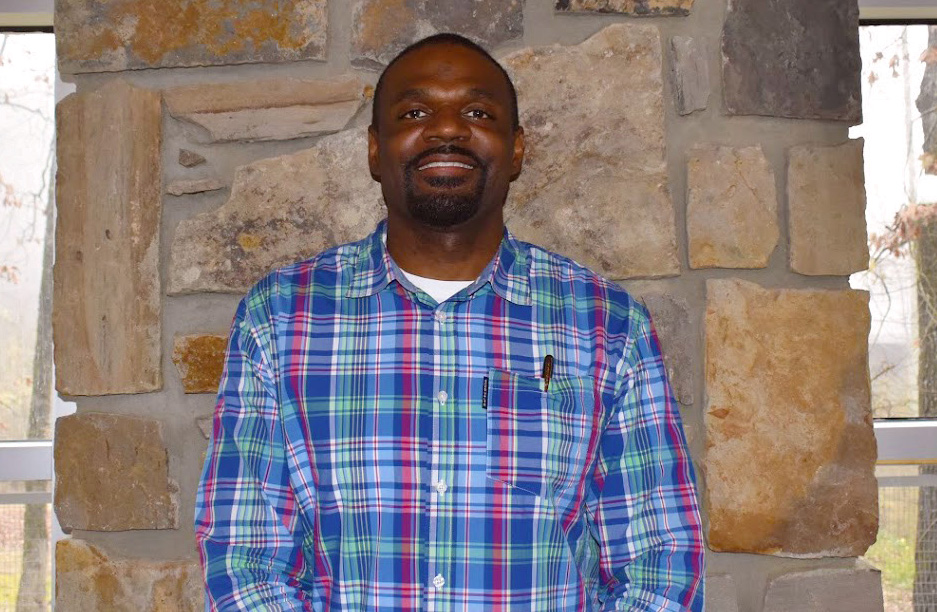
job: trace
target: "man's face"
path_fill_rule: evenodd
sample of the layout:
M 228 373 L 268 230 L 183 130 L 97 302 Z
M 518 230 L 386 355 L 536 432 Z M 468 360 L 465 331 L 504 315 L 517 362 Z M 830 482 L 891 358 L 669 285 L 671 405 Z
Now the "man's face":
M 377 115 L 379 124 L 369 130 L 369 164 L 373 178 L 380 181 L 389 216 L 402 221 L 442 229 L 454 227 L 482 216 L 500 215 L 510 183 L 520 173 L 523 155 L 523 133 L 512 126 L 512 100 L 505 78 L 491 62 L 471 49 L 451 44 L 439 44 L 418 49 L 401 58 L 385 76 Z

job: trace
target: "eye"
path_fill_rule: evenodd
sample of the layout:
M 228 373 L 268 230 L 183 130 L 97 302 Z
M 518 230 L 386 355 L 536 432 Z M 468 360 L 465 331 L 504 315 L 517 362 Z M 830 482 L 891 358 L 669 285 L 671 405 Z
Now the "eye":
M 473 119 L 493 119 L 492 115 L 484 110 L 480 109 L 470 109 L 465 114 L 469 117 Z
M 411 109 L 404 112 L 401 116 L 401 118 L 412 119 L 420 119 L 428 116 L 426 112 L 420 109 Z

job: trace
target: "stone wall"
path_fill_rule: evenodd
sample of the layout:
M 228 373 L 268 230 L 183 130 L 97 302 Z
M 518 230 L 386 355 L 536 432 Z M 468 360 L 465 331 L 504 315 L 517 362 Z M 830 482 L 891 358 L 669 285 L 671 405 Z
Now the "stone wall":
M 418 37 L 440 30 L 460 31 L 491 47 L 517 81 L 529 150 L 524 172 L 512 190 L 506 218 L 514 231 L 619 280 L 651 308 L 661 337 L 698 470 L 709 549 L 709 610 L 827 610 L 833 600 L 856 612 L 882 610 L 879 573 L 856 560 L 876 538 L 877 504 L 867 358 L 868 295 L 848 289 L 848 274 L 867 267 L 861 141 L 849 141 L 847 128 L 861 120 L 856 2 L 803 0 L 450 0 L 257 0 L 57 0 L 56 27 L 60 68 L 78 89 L 58 106 L 58 215 L 55 296 L 56 388 L 78 402 L 78 413 L 58 422 L 56 432 L 56 512 L 73 537 L 57 546 L 57 602 L 61 610 L 192 610 L 200 608 L 192 524 L 194 493 L 204 453 L 226 332 L 240 294 L 269 269 L 366 234 L 383 215 L 378 188 L 366 172 L 365 133 L 377 71 L 394 52 Z

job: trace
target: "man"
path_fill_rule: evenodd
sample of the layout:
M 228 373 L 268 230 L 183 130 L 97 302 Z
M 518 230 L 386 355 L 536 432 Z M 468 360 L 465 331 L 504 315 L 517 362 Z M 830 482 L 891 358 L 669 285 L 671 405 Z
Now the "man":
M 481 48 L 456 35 L 439 35 L 414 44 L 389 64 L 376 88 L 368 154 L 371 173 L 382 187 L 388 218 L 367 238 L 272 273 L 252 289 L 239 306 L 233 325 L 208 456 L 197 500 L 196 528 L 211 609 L 380 610 L 702 610 L 703 549 L 693 476 L 678 416 L 647 311 L 617 286 L 569 260 L 515 239 L 504 227 L 502 213 L 510 182 L 520 174 L 525 147 L 513 86 L 504 70 Z

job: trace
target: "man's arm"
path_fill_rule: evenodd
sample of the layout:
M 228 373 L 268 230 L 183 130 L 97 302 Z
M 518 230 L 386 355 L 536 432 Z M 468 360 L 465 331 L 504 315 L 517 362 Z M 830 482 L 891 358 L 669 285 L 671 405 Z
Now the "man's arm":
M 206 610 L 303 610 L 306 599 L 300 584 L 307 568 L 301 549 L 302 532 L 285 460 L 284 441 L 269 360 L 260 348 L 249 321 L 245 298 L 239 306 L 232 329 L 214 417 L 211 441 L 196 498 L 195 531 L 207 588 Z
M 667 380 L 658 342 L 649 318 L 639 316 L 631 333 L 632 343 L 619 368 L 614 408 L 602 436 L 592 486 L 587 504 L 594 520 L 593 532 L 599 544 L 600 598 L 603 610 L 660 611 L 701 611 L 703 607 L 703 542 L 693 472 L 675 402 Z

